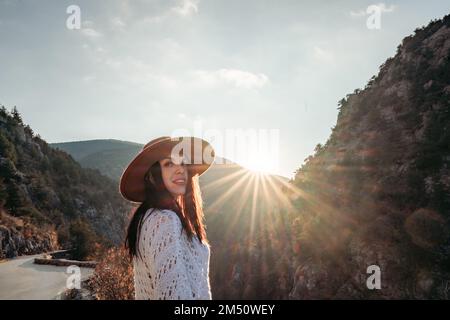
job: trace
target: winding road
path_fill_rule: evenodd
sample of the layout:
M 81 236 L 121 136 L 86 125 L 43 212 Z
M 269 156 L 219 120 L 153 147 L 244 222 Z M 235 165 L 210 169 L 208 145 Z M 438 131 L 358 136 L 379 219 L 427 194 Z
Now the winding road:
M 66 273 L 67 267 L 62 267 L 50 265 L 37 265 L 33 263 L 34 258 L 42 256 L 43 255 L 24 256 L 9 260 L 4 261 L 0 261 L 0 300 L 44 300 L 59 299 L 60 295 L 66 288 L 66 282 L 71 273 Z M 89 268 L 80 268 L 81 272 L 81 278 L 84 279 L 92 274 L 93 269 Z

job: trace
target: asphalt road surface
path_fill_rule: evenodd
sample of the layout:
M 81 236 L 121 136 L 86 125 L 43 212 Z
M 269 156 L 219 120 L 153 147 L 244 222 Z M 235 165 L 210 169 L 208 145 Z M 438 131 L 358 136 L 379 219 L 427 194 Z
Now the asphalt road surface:
M 66 284 L 69 277 L 73 276 L 73 273 L 66 273 L 69 267 L 63 267 L 48 265 L 38 265 L 33 263 L 34 258 L 43 255 L 34 255 L 32 256 L 24 256 L 13 259 L 0 262 L 0 300 L 20 299 L 31 300 L 44 300 L 59 299 L 60 294 L 66 289 Z M 89 268 L 80 268 L 81 274 L 81 279 L 84 279 L 93 273 L 93 269 Z

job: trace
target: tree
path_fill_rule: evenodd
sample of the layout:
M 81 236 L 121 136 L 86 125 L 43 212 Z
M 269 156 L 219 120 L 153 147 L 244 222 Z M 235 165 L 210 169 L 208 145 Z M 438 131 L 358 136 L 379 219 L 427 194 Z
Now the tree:
M 22 118 L 19 112 L 16 107 L 17 106 L 14 106 L 11 111 L 11 113 L 13 117 L 14 120 L 20 124 L 23 124 Z
M 6 186 L 2 177 L 0 177 L 0 208 L 3 208 L 6 202 L 6 201 L 8 194 Z
M 7 159 L 0 163 L 0 177 L 6 179 L 4 180 L 8 183 L 11 180 L 15 180 L 17 176 L 16 171 L 16 169 L 14 165 L 10 159 Z
M 14 146 L 6 136 L 1 131 L 0 133 L 0 155 L 9 159 L 14 163 L 18 162 L 17 161 L 17 154 Z
M 26 204 L 26 197 L 23 192 L 17 184 L 11 181 L 7 186 L 7 188 L 8 196 L 6 200 L 5 207 L 9 210 L 12 215 L 17 215 L 18 213 L 18 209 L 22 207 Z
M 96 236 L 90 225 L 83 220 L 79 218 L 70 223 L 69 231 L 70 237 L 70 241 L 73 251 L 73 258 L 79 260 L 83 260 L 87 258 L 92 255 L 95 248 Z

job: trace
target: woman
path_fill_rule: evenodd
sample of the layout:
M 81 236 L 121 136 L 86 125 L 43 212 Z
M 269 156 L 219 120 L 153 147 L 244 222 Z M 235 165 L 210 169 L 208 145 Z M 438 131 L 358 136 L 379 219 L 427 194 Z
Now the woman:
M 210 248 L 207 239 L 203 219 L 202 202 L 198 179 L 200 175 L 208 169 L 214 158 L 214 151 L 208 142 L 198 138 L 188 137 L 176 138 L 162 137 L 148 142 L 141 151 L 129 164 L 122 175 L 120 183 L 120 192 L 125 199 L 140 203 L 130 221 L 125 243 L 133 262 L 134 270 L 135 299 L 211 299 L 209 275 Z M 209 150 L 209 161 L 203 161 L 204 155 Z M 173 151 L 179 150 L 182 143 L 181 153 Z M 200 163 L 194 159 L 201 159 Z

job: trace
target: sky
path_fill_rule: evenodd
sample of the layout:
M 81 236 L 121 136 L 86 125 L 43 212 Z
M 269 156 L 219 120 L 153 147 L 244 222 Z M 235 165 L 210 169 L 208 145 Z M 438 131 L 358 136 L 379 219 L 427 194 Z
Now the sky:
M 449 0 L 375 2 L 365 1 L 164 0 L 40 1 L 0 0 L 0 103 L 8 108 L 17 107 L 25 123 L 49 143 L 98 139 L 115 139 L 144 143 L 163 135 L 196 135 L 209 140 L 216 149 L 217 154 L 251 167 L 290 177 L 314 151 L 316 144 L 326 142 L 336 121 L 338 101 L 358 88 L 363 88 L 385 60 L 394 55 L 402 39 L 430 21 L 450 13 Z M 253 137 L 245 157 L 239 154 L 242 150 L 227 144 L 234 134 Z

